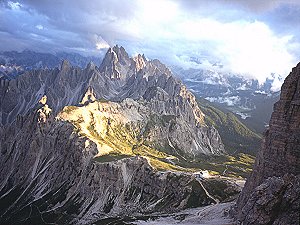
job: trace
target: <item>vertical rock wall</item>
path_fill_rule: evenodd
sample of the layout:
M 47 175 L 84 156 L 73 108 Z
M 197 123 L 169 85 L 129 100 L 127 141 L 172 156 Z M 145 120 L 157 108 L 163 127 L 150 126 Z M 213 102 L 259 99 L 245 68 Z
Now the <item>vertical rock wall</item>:
M 300 63 L 292 71 L 286 79 L 282 87 L 280 99 L 274 106 L 274 111 L 271 118 L 269 127 L 265 134 L 265 138 L 255 164 L 253 172 L 247 182 L 237 202 L 236 209 L 238 221 L 243 224 L 299 224 L 300 208 Z

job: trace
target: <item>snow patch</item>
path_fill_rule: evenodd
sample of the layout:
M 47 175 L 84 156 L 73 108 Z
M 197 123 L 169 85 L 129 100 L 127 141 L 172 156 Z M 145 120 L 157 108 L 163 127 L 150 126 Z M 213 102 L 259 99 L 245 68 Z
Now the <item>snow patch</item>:
M 132 223 L 134 224 L 139 225 L 178 225 L 176 224 L 185 225 L 230 225 L 234 222 L 232 218 L 229 218 L 228 213 L 230 209 L 236 202 L 230 202 L 226 203 L 211 205 L 204 207 L 197 208 L 184 210 L 180 212 L 156 218 L 151 218 L 147 220 L 138 220 Z

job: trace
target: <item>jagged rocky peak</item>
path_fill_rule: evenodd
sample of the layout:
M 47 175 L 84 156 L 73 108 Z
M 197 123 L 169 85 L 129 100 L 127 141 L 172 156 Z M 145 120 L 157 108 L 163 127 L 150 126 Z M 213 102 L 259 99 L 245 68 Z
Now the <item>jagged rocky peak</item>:
M 144 68 L 146 65 L 147 60 L 146 59 L 144 55 L 138 54 L 137 56 L 133 58 L 133 59 L 135 63 L 136 70 L 137 72 Z
M 49 106 L 45 103 L 47 103 L 47 97 L 48 96 L 44 95 L 39 102 L 39 105 L 43 106 L 37 111 L 37 112 L 39 116 L 38 117 L 38 121 L 41 122 L 45 123 L 47 120 L 47 119 L 50 115 L 52 111 L 51 107 L 50 109 Z
M 128 69 L 131 65 L 132 64 L 132 60 L 129 56 L 128 54 L 122 46 L 120 47 L 117 45 L 112 48 L 109 48 L 100 66 L 100 71 L 110 78 L 112 79 L 123 80 L 127 78 L 128 77 L 127 75 Z
M 71 68 L 72 67 L 69 61 L 64 59 L 64 61 L 63 59 L 60 66 L 60 70 L 62 71 L 65 71 Z
M 114 80 L 125 80 L 143 69 L 143 73 L 144 77 L 156 75 L 157 76 L 164 74 L 171 75 L 171 71 L 163 64 L 159 60 L 155 59 L 148 62 L 144 55 L 139 54 L 136 56 L 131 58 L 126 51 L 122 46 L 120 48 L 117 44 L 115 47 L 109 48 L 100 66 L 99 70 L 103 73 L 110 78 Z
M 115 53 L 119 62 L 123 65 L 127 64 L 128 61 L 130 61 L 130 58 L 128 54 L 122 45 L 120 48 L 118 45 L 115 45 L 111 50 Z
M 158 72 L 159 71 L 161 74 L 162 72 L 167 75 L 171 75 L 172 74 L 170 70 L 167 66 L 157 59 L 153 59 L 155 60 L 151 60 L 151 64 L 155 66 Z
M 171 116 L 176 117 L 177 128 L 178 132 L 173 132 L 172 137 L 170 142 L 173 147 L 178 147 L 185 153 L 191 156 L 199 156 L 202 154 L 223 154 L 224 148 L 221 139 L 216 129 L 211 126 L 207 126 L 204 121 L 204 116 L 198 106 L 193 94 L 187 90 L 185 86 L 173 76 L 170 70 L 158 60 L 148 60 L 142 55 L 138 55 L 134 58 L 130 58 L 123 47 L 114 46 L 107 51 L 106 55 L 99 69 L 94 67 L 90 64 L 87 69 L 83 69 L 71 67 L 67 61 L 63 61 L 60 69 L 31 71 L 10 82 L 8 86 L 2 87 L 1 85 L 0 93 L 4 93 L 1 99 L 0 110 L 0 117 L 2 124 L 12 123 L 19 114 L 24 115 L 31 110 L 43 95 L 47 95 L 47 103 L 56 115 L 66 106 L 72 106 L 84 105 L 97 100 L 108 100 L 117 102 L 121 102 L 125 99 L 130 98 L 136 101 L 143 101 L 143 103 L 154 114 Z M 152 136 L 158 137 L 157 133 Z M 177 141 L 181 139 L 185 141 Z
M 92 61 L 88 63 L 86 67 L 88 69 L 93 70 L 97 67 L 96 66 Z
M 300 214 L 300 62 L 292 71 L 286 79 L 282 87 L 280 99 L 274 106 L 274 111 L 271 118 L 269 128 L 265 133 L 265 137 L 262 146 L 262 148 L 257 157 L 253 171 L 246 184 L 237 202 L 237 219 L 244 224 L 300 224 Z

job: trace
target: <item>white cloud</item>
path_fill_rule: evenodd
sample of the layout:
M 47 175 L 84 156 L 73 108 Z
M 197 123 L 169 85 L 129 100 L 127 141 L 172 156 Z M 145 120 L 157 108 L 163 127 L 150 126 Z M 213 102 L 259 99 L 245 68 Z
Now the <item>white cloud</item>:
M 18 2 L 8 1 L 7 3 L 9 7 L 13 10 L 19 10 L 20 9 L 22 5 Z
M 181 6 L 186 8 L 189 10 L 196 10 L 198 11 L 202 9 L 200 8 L 204 8 L 209 9 L 211 13 L 214 11 L 226 8 L 235 9 L 237 9 L 244 12 L 250 11 L 251 12 L 257 13 L 261 13 L 275 9 L 283 5 L 298 5 L 300 4 L 299 0 L 244 0 L 212 0 L 208 1 L 204 0 L 177 0 L 180 4 Z
M 274 81 L 272 83 L 271 91 L 275 92 L 280 91 L 282 85 L 284 80 L 283 81 L 283 77 L 277 74 L 273 74 L 268 78 Z
M 297 60 L 290 50 L 294 50 L 299 44 L 294 42 L 293 35 L 289 34 L 279 36 L 264 22 L 256 20 L 236 20 L 229 22 L 225 22 L 209 17 L 201 17 L 201 15 L 189 14 L 181 9 L 174 1 L 167 0 L 162 2 L 157 0 L 146 0 L 139 4 L 140 8 L 133 19 L 128 21 L 128 26 L 132 31 L 132 35 L 140 40 L 139 47 L 142 52 L 145 47 L 155 49 L 149 57 L 162 57 L 166 63 L 176 63 L 186 67 L 198 68 L 200 66 L 194 62 L 190 62 L 190 57 L 203 57 L 203 54 L 208 55 L 208 60 L 213 60 L 213 62 L 220 62 L 225 66 L 219 70 L 243 75 L 252 78 L 256 78 L 262 84 L 271 73 L 277 73 L 286 76 Z M 201 66 L 206 68 L 209 66 L 203 63 Z
M 43 26 L 39 24 L 39 25 L 34 26 L 39 30 L 43 30 L 45 28 Z
M 98 50 L 102 49 L 106 49 L 110 47 L 106 42 L 97 42 L 96 45 L 96 49 Z
M 90 35 L 89 37 L 90 41 L 94 43 L 95 47 L 98 50 L 107 49 L 111 46 L 99 35 L 95 34 L 94 35 Z
M 240 103 L 241 100 L 239 96 L 232 96 L 228 97 L 206 97 L 205 99 L 211 102 L 215 102 L 223 104 L 226 104 L 228 106 L 234 106 Z
M 217 46 L 215 50 L 217 54 L 228 69 L 235 73 L 237 73 L 258 79 L 260 83 L 264 82 L 267 77 L 272 73 L 277 73 L 285 76 L 295 64 L 296 61 L 292 54 L 288 52 L 289 45 L 293 37 L 289 35 L 281 37 L 277 37 L 270 29 L 267 25 L 261 22 L 256 21 L 254 22 L 238 22 L 227 24 L 218 23 L 212 32 L 215 32 L 215 38 L 211 37 L 211 40 L 215 41 Z

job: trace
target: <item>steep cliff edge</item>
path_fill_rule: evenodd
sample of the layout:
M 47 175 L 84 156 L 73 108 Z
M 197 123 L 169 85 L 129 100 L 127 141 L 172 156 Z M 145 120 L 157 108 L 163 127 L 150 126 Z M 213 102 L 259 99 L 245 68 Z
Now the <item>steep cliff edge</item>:
M 265 134 L 265 138 L 255 163 L 254 169 L 245 186 L 237 202 L 236 209 L 238 222 L 245 224 L 299 224 L 300 212 L 300 63 L 292 71 L 286 79 L 282 87 L 280 99 L 274 106 L 274 111 L 271 118 L 269 127 Z
M 100 218 L 129 215 L 133 213 L 143 213 L 171 211 L 188 207 L 206 205 L 216 201 L 208 196 L 193 174 L 165 172 L 159 172 L 151 167 L 146 159 L 141 157 L 133 157 L 113 162 L 99 163 L 93 160 L 98 152 L 96 144 L 84 137 L 74 132 L 74 126 L 66 121 L 55 119 L 47 105 L 39 104 L 31 113 L 24 116 L 19 116 L 14 123 L 5 127 L 1 133 L 0 145 L 1 149 L 0 166 L 0 224 L 88 224 Z

